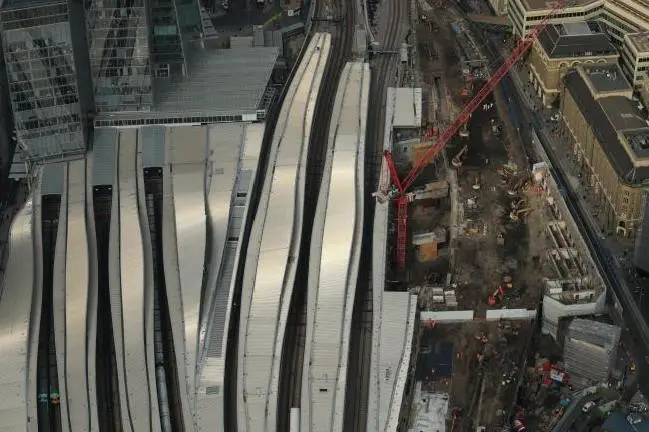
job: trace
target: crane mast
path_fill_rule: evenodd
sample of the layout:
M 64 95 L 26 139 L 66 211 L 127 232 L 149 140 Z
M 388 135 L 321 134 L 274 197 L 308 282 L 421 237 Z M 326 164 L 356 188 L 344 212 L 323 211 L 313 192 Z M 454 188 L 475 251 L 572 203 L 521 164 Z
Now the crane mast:
M 393 185 L 389 198 L 397 200 L 397 263 L 400 269 L 404 269 L 406 261 L 408 205 L 409 200 L 406 192 L 427 165 L 437 158 L 440 153 L 468 120 L 473 112 L 495 88 L 514 65 L 532 45 L 554 15 L 564 9 L 566 0 L 557 0 L 552 10 L 544 17 L 542 21 L 521 38 L 510 55 L 499 68 L 495 71 L 484 85 L 464 108 L 450 126 L 441 133 L 422 157 L 414 163 L 410 171 L 404 180 L 400 180 L 390 151 L 385 151 L 384 156 L 388 165 Z

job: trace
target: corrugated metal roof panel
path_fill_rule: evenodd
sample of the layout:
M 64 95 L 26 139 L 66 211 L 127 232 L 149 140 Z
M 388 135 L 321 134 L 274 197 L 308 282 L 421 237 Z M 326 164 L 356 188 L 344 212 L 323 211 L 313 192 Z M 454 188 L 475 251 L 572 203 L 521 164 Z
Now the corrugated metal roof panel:
M 192 61 L 189 66 L 190 73 L 180 83 L 166 80 L 156 80 L 156 93 L 157 99 L 156 110 L 167 112 L 179 112 L 189 116 L 193 113 L 207 114 L 256 109 L 267 85 L 279 53 L 278 48 L 268 47 L 256 47 L 244 49 L 230 49 L 206 50 L 192 57 Z
M 393 127 L 421 127 L 422 117 L 422 92 L 421 88 L 394 88 L 390 87 L 388 90 L 388 104 L 393 98 L 395 106 L 394 111 Z
M 165 162 L 165 126 L 148 126 L 140 129 L 140 137 L 141 143 L 143 168 L 149 168 L 162 167 Z
M 335 126 L 335 134 L 329 139 L 322 186 L 318 200 L 313 228 L 308 290 L 307 341 L 304 355 L 303 388 L 310 390 L 303 392 L 301 428 L 311 431 L 334 431 L 343 429 L 350 327 L 355 295 L 362 230 L 362 213 L 356 204 L 364 194 L 364 141 L 370 78 L 369 69 L 361 61 L 345 65 L 337 92 L 331 124 Z
M 115 164 L 119 130 L 115 128 L 97 128 L 94 132 L 92 156 L 93 160 L 92 167 L 92 181 L 94 186 L 105 185 L 113 185 L 115 177 Z
M 31 363 L 28 354 L 30 327 L 30 313 L 35 290 L 31 289 L 34 283 L 35 265 L 35 252 L 32 224 L 33 215 L 31 201 L 28 201 L 15 218 L 11 226 L 7 246 L 9 250 L 5 277 L 1 282 L 2 301 L 0 301 L 0 334 L 3 340 L 0 352 L 0 396 L 2 400 L 2 415 L 0 415 L 0 430 L 7 431 L 25 430 L 28 428 L 25 402 L 34 399 L 36 395 L 30 395 L 30 390 L 27 385 L 26 366 Z
M 45 164 L 43 168 L 41 187 L 41 195 L 48 195 L 52 194 L 57 195 L 61 195 L 63 190 L 64 184 L 63 185 L 64 177 L 63 178 L 65 164 L 63 161 L 58 163 L 53 163 Z
M 256 265 L 246 267 L 245 284 L 242 299 L 242 318 L 246 331 L 240 332 L 239 347 L 244 354 L 242 365 L 238 370 L 241 389 L 246 398 L 246 409 L 241 409 L 238 424 L 239 429 L 243 432 L 262 431 L 268 428 L 264 425 L 275 424 L 277 414 L 279 371 L 287 315 L 281 313 L 292 294 L 295 275 L 295 257 L 290 255 L 290 249 L 299 245 L 302 231 L 302 208 L 296 206 L 299 191 L 298 184 L 303 186 L 305 179 L 299 175 L 299 166 L 306 163 L 309 131 L 303 128 L 311 124 L 310 120 L 321 85 L 322 73 L 331 49 L 331 34 L 319 33 L 313 36 L 307 51 L 297 70 L 280 112 L 277 131 L 274 135 L 270 168 L 267 172 L 258 215 L 266 215 L 258 217 L 251 236 L 250 245 L 259 245 L 259 253 Z M 256 255 L 254 249 L 248 249 L 248 257 Z

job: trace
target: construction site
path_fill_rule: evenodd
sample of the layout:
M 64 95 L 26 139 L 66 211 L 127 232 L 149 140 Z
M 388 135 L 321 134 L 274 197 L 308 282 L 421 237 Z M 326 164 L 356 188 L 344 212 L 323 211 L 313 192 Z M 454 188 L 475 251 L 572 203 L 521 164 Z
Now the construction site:
M 416 66 L 420 88 L 388 89 L 388 106 L 392 99 L 391 140 L 385 155 L 392 185 L 377 192 L 378 200 L 391 200 L 386 278 L 387 291 L 408 291 L 418 297 L 419 322 L 414 394 L 408 421 L 413 430 L 436 430 L 418 428 L 417 424 L 436 424 L 437 430 L 464 430 L 508 424 L 514 416 L 514 406 L 528 361 L 535 358 L 534 336 L 542 332 L 556 339 L 562 318 L 601 313 L 604 309 L 605 287 L 546 163 L 539 158 L 529 157 L 508 116 L 506 101 L 497 85 L 500 64 L 489 64 L 465 19 L 447 3 L 419 1 L 415 37 Z M 422 113 L 419 123 L 412 121 L 412 105 Z M 492 93 L 480 90 L 491 86 Z
M 453 324 L 440 324 L 420 327 L 419 359 L 415 374 L 417 386 L 413 403 L 412 427 L 416 430 L 472 430 L 472 425 L 492 426 L 503 425 L 512 411 L 529 341 L 533 331 L 530 321 L 511 321 L 504 320 L 495 322 L 476 322 Z M 435 423 L 437 428 L 417 429 L 417 425 Z

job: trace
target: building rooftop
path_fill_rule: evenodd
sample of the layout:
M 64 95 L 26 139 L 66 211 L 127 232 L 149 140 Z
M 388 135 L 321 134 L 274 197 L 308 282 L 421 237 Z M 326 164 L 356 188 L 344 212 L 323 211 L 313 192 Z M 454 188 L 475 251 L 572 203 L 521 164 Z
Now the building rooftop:
M 565 80 L 566 88 L 571 94 L 580 110 L 591 127 L 597 139 L 607 155 L 611 164 L 620 178 L 632 184 L 640 184 L 649 179 L 649 167 L 635 167 L 631 158 L 620 141 L 618 133 L 627 130 L 641 130 L 649 133 L 649 128 L 632 100 L 621 96 L 601 97 L 596 100 L 589 87 L 577 70 L 573 70 L 566 75 Z M 592 74 L 590 77 L 592 83 Z
M 637 158 L 649 158 L 649 131 L 645 128 L 643 129 L 628 131 L 624 131 L 623 134 L 626 141 L 631 150 Z
M 609 120 L 617 131 L 643 130 L 647 128 L 647 122 L 637 108 L 636 104 L 631 99 L 621 96 L 611 96 L 598 99 L 598 101 L 604 110 Z
M 189 112 L 204 112 L 208 111 L 223 112 L 247 109 L 256 109 L 264 93 L 279 53 L 277 47 L 254 47 L 256 48 L 237 49 L 202 50 L 191 55 L 188 66 L 189 72 L 185 78 L 178 82 L 166 79 L 158 79 L 155 84 L 156 94 L 156 110 L 168 112 L 180 111 Z
M 627 38 L 633 48 L 639 53 L 645 53 L 649 52 L 649 32 L 646 31 L 644 32 L 633 33 L 625 35 L 625 38 Z
M 523 0 L 523 4 L 526 11 L 549 10 L 553 8 L 556 3 L 556 0 Z M 566 8 L 584 6 L 598 1 L 600 0 L 565 0 Z
M 567 337 L 577 339 L 596 346 L 608 348 L 617 346 L 621 333 L 621 328 L 617 326 L 608 324 L 601 322 L 587 319 L 575 318 L 569 325 L 567 329 Z
M 593 56 L 613 55 L 617 54 L 617 50 L 612 44 L 604 33 L 600 31 L 599 26 L 595 23 L 580 22 L 574 23 L 552 25 L 548 26 L 539 36 L 539 42 L 550 58 L 567 58 Z
M 395 88 L 389 87 L 387 93 L 387 103 L 394 108 L 392 126 L 395 128 L 401 128 L 420 127 L 422 119 L 422 92 L 421 88 L 413 88 L 409 87 L 403 88 Z
M 623 73 L 619 65 L 617 63 L 613 64 L 585 64 L 581 66 L 592 88 L 598 93 L 612 92 L 631 91 L 632 88 Z
M 66 0 L 0 0 L 0 9 L 8 9 L 35 8 L 41 5 L 46 4 L 57 4 L 66 3 Z
M 156 78 L 154 82 L 154 108 L 152 112 L 104 113 L 97 115 L 98 125 L 107 126 L 106 121 L 118 121 L 122 119 L 153 119 L 163 117 L 203 117 L 248 114 L 255 114 L 262 104 L 280 50 L 275 47 L 253 47 L 242 49 L 208 49 L 195 51 L 189 57 L 188 72 L 187 76 L 177 79 Z

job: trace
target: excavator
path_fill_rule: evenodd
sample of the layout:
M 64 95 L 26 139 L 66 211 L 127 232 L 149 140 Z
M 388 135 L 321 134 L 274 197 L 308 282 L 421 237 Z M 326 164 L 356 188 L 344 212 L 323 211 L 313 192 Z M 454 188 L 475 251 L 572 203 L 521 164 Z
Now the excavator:
M 504 295 L 504 289 L 501 285 L 489 296 L 488 300 L 488 304 L 493 307 L 497 303 L 501 301 Z
M 529 178 L 526 176 L 521 176 L 518 180 L 514 179 L 513 180 L 511 184 L 510 182 L 511 187 L 508 189 L 507 193 L 511 196 L 515 196 L 519 191 L 522 188 L 528 183 Z
M 451 162 L 452 164 L 455 168 L 460 168 L 458 167 L 462 166 L 463 161 L 462 160 L 468 150 L 468 145 L 464 145 L 460 151 L 453 157 Z
M 519 221 L 521 216 L 525 216 L 530 213 L 532 209 L 528 207 L 528 208 L 519 209 L 511 211 L 509 216 L 512 221 Z
M 480 176 L 479 174 L 475 176 L 474 181 L 472 187 L 473 190 L 480 190 L 481 188 L 481 181 Z
M 521 216 L 527 215 L 531 210 L 531 208 L 525 208 L 524 206 L 526 202 L 524 198 L 512 203 L 512 209 L 508 217 L 513 221 L 519 221 Z

